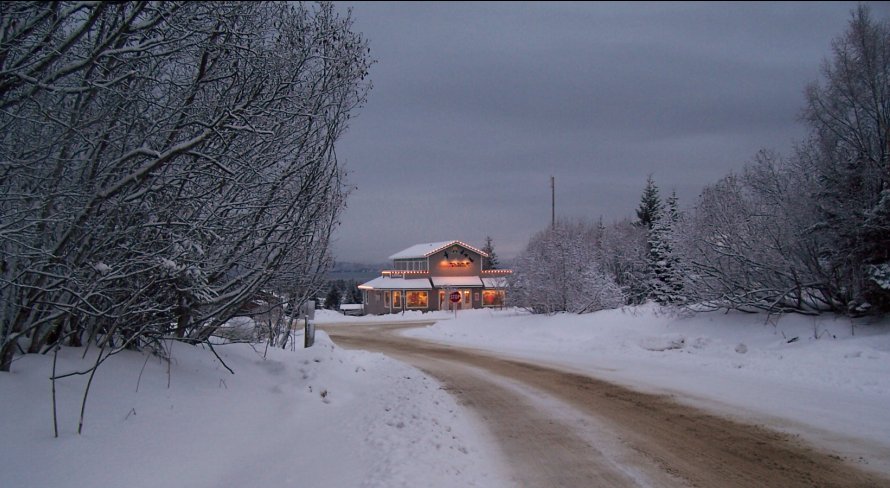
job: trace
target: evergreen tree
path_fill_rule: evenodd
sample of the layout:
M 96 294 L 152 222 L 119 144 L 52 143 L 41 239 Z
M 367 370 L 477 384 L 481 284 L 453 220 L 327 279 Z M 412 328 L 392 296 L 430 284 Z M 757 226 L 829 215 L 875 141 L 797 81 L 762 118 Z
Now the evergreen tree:
M 499 265 L 499 262 L 493 246 L 492 239 L 490 236 L 487 236 L 485 240 L 485 244 L 481 250 L 489 255 L 489 258 L 484 258 L 484 269 L 498 269 Z
M 663 267 L 667 265 L 666 256 L 669 250 L 665 248 L 665 236 L 667 232 L 662 221 L 664 210 L 658 189 L 651 174 L 647 178 L 646 185 L 642 194 L 640 204 L 636 212 L 638 220 L 635 224 L 646 231 L 646 256 L 645 277 L 643 281 L 643 296 L 654 299 L 661 304 L 665 294 L 664 286 L 659 277 L 664 275 L 665 271 Z
M 654 222 L 648 233 L 648 256 L 649 276 L 648 285 L 650 297 L 660 304 L 665 305 L 678 305 L 685 304 L 687 300 L 684 291 L 683 276 L 680 266 L 679 253 L 674 249 L 675 229 L 679 216 L 679 212 L 676 194 L 675 191 L 667 201 L 667 211 Z
M 362 294 L 358 287 L 358 282 L 353 281 L 349 289 L 349 297 L 350 303 L 356 304 L 360 304 L 363 302 L 362 298 Z
M 651 229 L 654 223 L 658 220 L 662 213 L 663 209 L 663 205 L 659 195 L 659 192 L 651 174 L 647 178 L 646 186 L 641 197 L 640 205 L 636 212 L 638 219 L 638 225 Z
M 325 299 L 325 308 L 331 310 L 338 310 L 341 302 L 341 295 L 338 289 L 335 284 L 332 284 L 330 289 Z
M 673 190 L 670 197 L 666 200 L 667 208 L 667 216 L 675 223 L 679 218 L 679 213 L 678 198 L 675 190 Z

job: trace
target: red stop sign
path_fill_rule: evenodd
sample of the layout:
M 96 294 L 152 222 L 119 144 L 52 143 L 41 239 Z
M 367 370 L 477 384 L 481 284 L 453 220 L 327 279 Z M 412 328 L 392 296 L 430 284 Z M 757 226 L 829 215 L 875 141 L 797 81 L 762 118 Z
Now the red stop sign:
M 452 292 L 449 297 L 451 302 L 455 303 L 460 301 L 461 300 L 461 296 L 460 292 Z

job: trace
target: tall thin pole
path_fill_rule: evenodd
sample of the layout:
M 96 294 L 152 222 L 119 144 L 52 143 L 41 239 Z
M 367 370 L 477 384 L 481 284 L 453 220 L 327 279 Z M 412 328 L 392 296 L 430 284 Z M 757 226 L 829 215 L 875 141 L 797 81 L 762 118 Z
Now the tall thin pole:
M 555 177 L 551 176 L 551 214 L 551 227 L 555 229 Z

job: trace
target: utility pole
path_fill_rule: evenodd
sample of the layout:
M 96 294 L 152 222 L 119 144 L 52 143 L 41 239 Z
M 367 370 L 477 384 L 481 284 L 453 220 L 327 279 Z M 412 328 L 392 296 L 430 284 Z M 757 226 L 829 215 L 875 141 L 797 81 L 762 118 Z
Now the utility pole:
M 551 184 L 551 227 L 555 229 L 555 177 L 551 176 L 550 180 Z

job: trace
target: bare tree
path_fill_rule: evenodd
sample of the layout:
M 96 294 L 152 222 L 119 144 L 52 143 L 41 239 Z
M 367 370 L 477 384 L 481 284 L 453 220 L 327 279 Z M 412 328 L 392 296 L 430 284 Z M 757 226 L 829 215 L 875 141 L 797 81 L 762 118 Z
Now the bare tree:
M 601 227 L 598 249 L 602 268 L 624 292 L 627 304 L 640 304 L 646 301 L 650 293 L 648 262 L 648 227 L 635 224 L 629 219 L 624 219 L 605 226 Z
M 822 223 L 814 230 L 833 243 L 823 257 L 840 280 L 836 291 L 851 311 L 865 311 L 871 304 L 890 309 L 890 291 L 873 279 L 875 270 L 886 269 L 890 264 L 890 216 L 886 210 L 890 192 L 890 70 L 890 22 L 873 19 L 868 6 L 859 6 L 853 14 L 847 31 L 833 42 L 833 57 L 824 63 L 822 83 L 814 83 L 806 89 L 807 101 L 804 116 L 812 131 L 811 142 L 802 148 L 798 155 L 810 164 L 819 182 L 817 204 Z
M 508 281 L 513 302 L 536 313 L 550 313 L 561 312 L 584 313 L 621 306 L 625 300 L 621 289 L 601 267 L 595 244 L 596 228 L 584 223 L 557 222 L 555 226 L 539 233 L 532 237 L 527 247 L 515 261 L 514 270 Z
M 2 4 L 0 59 L 0 160 L 0 249 L 4 258 L 0 267 L 0 370 L 7 370 L 18 347 L 34 352 L 63 341 L 74 344 L 90 341 L 112 349 L 149 346 L 161 351 L 165 337 L 202 342 L 258 291 L 273 285 L 300 303 L 321 284 L 319 276 L 329 265 L 328 243 L 345 195 L 333 144 L 345 129 L 351 111 L 363 102 L 369 86 L 364 80 L 370 63 L 366 42 L 351 30 L 350 17 L 340 17 L 329 3 L 313 5 L 255 2 L 133 2 L 127 3 L 21 2 Z
M 833 43 L 833 58 L 825 62 L 822 83 L 811 84 L 806 90 L 807 104 L 803 114 L 811 130 L 811 137 L 800 145 L 789 159 L 762 150 L 741 175 L 731 174 L 705 190 L 679 235 L 681 252 L 689 266 L 689 290 L 696 299 L 717 307 L 810 313 L 829 311 L 857 314 L 890 308 L 890 225 L 890 59 L 890 23 L 873 20 L 866 6 L 860 6 L 853 14 L 848 30 Z
M 704 190 L 697 206 L 688 221 L 680 222 L 679 242 L 681 253 L 689 265 L 689 277 L 686 286 L 697 299 L 708 305 L 746 310 L 760 309 L 775 312 L 791 311 L 809 313 L 836 309 L 838 304 L 832 299 L 831 278 L 824 272 L 819 256 L 825 244 L 810 232 L 815 220 L 810 192 L 813 183 L 811 175 L 794 164 L 764 150 L 757 155 L 754 163 L 746 167 L 742 175 L 730 175 Z

